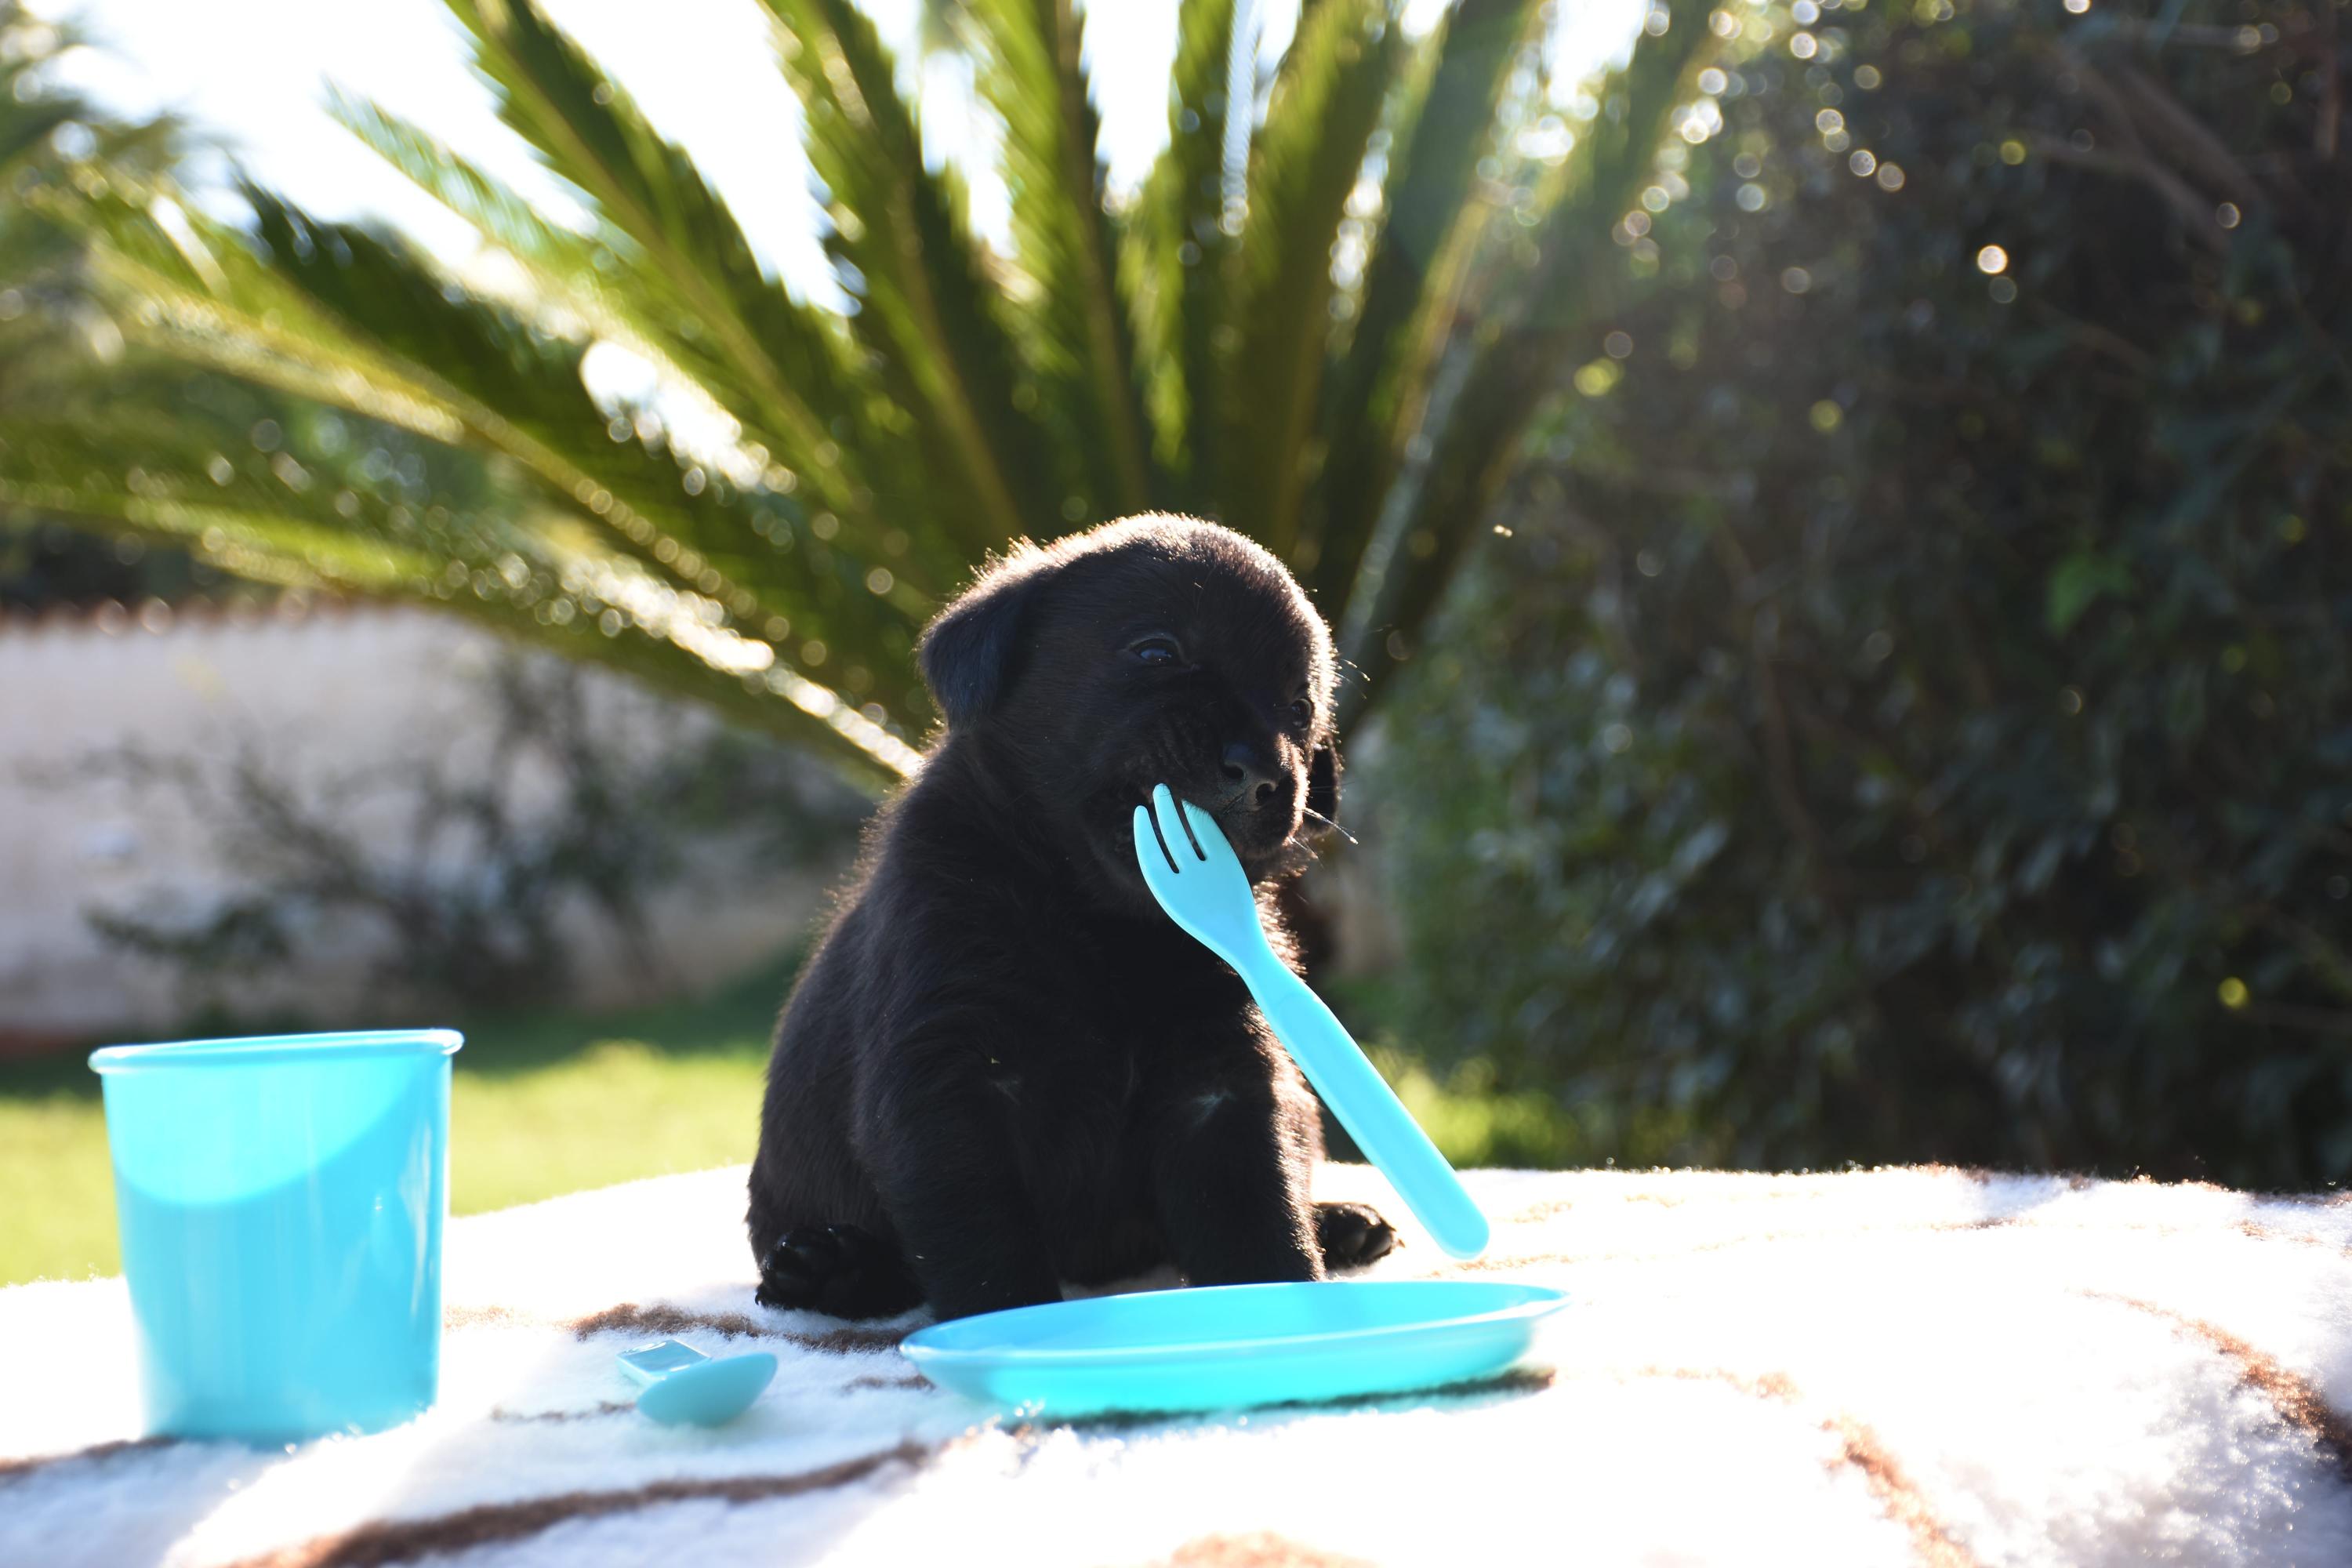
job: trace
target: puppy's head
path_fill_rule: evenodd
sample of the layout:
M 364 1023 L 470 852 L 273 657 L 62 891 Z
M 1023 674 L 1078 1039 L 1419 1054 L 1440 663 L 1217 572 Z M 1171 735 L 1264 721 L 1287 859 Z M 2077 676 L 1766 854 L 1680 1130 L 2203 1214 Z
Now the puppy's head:
M 1027 819 L 1066 847 L 1122 904 L 1147 896 L 1134 858 L 1130 814 L 1158 783 L 1212 813 L 1255 880 L 1304 862 L 1303 842 L 1337 816 L 1339 766 L 1330 731 L 1336 663 L 1329 631 L 1290 574 L 1273 555 L 1231 530 L 1188 519 L 1150 515 L 1105 525 L 1041 549 L 1024 545 L 990 567 L 928 627 L 919 651 L 922 669 L 954 743 L 963 740 Z

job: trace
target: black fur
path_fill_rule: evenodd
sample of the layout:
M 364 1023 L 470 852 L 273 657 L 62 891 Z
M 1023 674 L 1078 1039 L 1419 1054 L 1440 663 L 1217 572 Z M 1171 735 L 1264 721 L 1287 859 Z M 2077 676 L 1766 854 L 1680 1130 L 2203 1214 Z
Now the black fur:
M 866 1318 L 929 1301 L 942 1318 L 1060 1299 L 1063 1281 L 1102 1282 L 1171 1262 L 1193 1284 L 1307 1279 L 1381 1256 L 1395 1238 L 1378 1215 L 1360 1205 L 1312 1205 L 1307 1193 L 1321 1147 L 1317 1106 L 1234 974 L 1160 911 L 1134 864 L 1129 816 L 1157 782 L 1213 810 L 1269 903 L 1270 883 L 1303 866 L 1307 837 L 1337 814 L 1339 766 L 1328 732 L 1335 665 L 1328 629 L 1280 563 L 1236 533 L 1190 519 L 1131 519 L 994 563 L 926 632 L 921 667 L 947 723 L 915 781 L 876 819 L 857 879 L 784 1009 L 771 1065 L 748 1220 L 764 1303 Z

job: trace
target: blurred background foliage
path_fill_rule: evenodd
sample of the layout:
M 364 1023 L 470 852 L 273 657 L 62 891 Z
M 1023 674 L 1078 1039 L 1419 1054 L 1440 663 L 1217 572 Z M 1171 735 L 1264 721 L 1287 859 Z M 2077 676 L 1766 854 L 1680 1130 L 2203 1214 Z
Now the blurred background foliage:
M 1738 35 L 1706 78 L 1722 129 L 1668 153 L 1618 227 L 1606 316 L 1488 544 L 1392 709 L 1375 837 L 1391 842 L 1412 960 L 1401 969 L 1404 1035 L 1507 1089 L 1542 1086 L 1576 1109 L 1581 1156 L 1776 1165 L 1937 1158 L 2303 1187 L 2352 1174 L 2352 164 L 2343 118 L 2352 27 L 2330 1 L 2187 5 L 1800 4 L 1733 12 Z

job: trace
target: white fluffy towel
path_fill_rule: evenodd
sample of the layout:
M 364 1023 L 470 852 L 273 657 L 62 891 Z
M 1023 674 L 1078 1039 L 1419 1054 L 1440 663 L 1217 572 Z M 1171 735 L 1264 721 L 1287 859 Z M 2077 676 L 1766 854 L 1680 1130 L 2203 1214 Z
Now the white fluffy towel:
M 1037 1426 L 997 1417 L 924 1382 L 894 1348 L 921 1316 L 857 1326 L 755 1307 L 740 1169 L 657 1179 L 454 1223 L 447 1238 L 443 1400 L 398 1430 L 262 1451 L 226 1443 L 137 1441 L 125 1295 L 118 1279 L 0 1290 L 0 1563 L 8 1568 L 601 1564 L 2352 1564 L 2352 1201 L 1927 1168 L 1797 1176 L 1665 1173 L 1473 1173 L 1468 1184 L 1497 1224 L 1480 1272 L 1571 1291 L 1533 1364 L 1477 1388 L 1202 1417 Z M 615 1352 L 667 1333 L 711 1352 L 773 1349 L 782 1371 L 748 1415 L 719 1430 L 660 1428 L 633 1410 Z M 1380 1277 L 1455 1273 L 1372 1172 L 1329 1167 L 1321 1194 L 1374 1200 L 1405 1233 Z

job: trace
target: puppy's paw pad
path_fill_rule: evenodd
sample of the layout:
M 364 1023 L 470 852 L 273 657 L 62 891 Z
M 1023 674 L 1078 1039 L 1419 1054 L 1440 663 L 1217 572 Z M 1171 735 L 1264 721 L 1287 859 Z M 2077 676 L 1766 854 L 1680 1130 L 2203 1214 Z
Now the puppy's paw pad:
M 803 1226 L 783 1233 L 761 1263 L 761 1283 L 755 1299 L 762 1305 L 784 1309 L 813 1309 L 826 1284 L 842 1268 L 841 1248 L 834 1226 Z
M 812 1310 L 833 1316 L 856 1319 L 892 1315 L 919 1303 L 921 1293 L 894 1246 L 856 1226 L 825 1225 L 796 1227 L 782 1234 L 761 1263 L 761 1280 L 754 1298 L 762 1307 Z
M 1376 1210 L 1366 1205 L 1351 1203 L 1324 1203 L 1316 1205 L 1316 1237 L 1327 1268 L 1336 1270 L 1363 1267 L 1386 1255 L 1397 1244 L 1397 1233 Z

